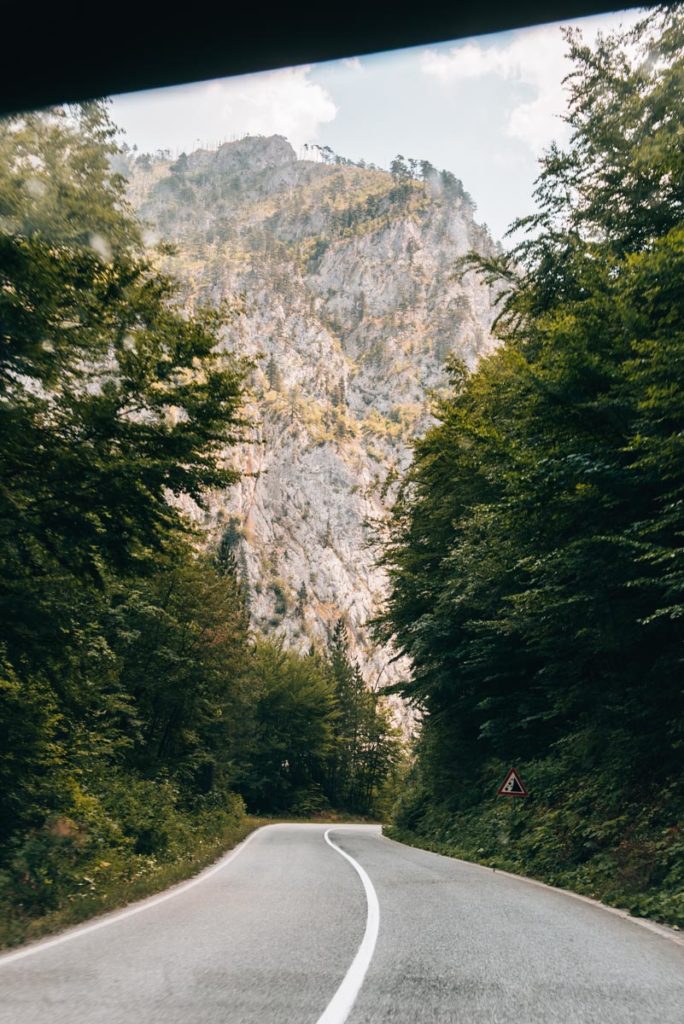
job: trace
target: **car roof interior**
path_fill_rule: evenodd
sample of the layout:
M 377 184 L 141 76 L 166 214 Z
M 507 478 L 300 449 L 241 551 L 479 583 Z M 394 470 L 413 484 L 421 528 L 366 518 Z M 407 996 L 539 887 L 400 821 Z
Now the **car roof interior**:
M 528 0 L 422 5 L 370 4 L 351 0 L 343 5 L 324 5 L 319 2 L 284 4 L 265 12 L 261 5 L 223 5 L 195 4 L 178 14 L 171 7 L 124 1 L 98 9 L 92 4 L 57 4 L 39 11 L 31 4 L 2 4 L 5 43 L 0 70 L 0 114 L 108 95 L 334 59 L 465 37 L 637 6 L 630 2 L 607 3 L 594 0 Z

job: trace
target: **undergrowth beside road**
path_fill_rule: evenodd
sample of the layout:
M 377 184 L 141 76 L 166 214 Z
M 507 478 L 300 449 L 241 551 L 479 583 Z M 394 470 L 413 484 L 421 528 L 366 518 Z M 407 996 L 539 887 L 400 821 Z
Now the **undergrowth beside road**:
M 268 820 L 255 817 L 225 814 L 213 832 L 206 828 L 178 850 L 172 860 L 163 861 L 151 856 L 130 856 L 115 862 L 102 860 L 84 875 L 79 886 L 64 896 L 56 908 L 41 916 L 32 916 L 21 904 L 16 893 L 5 893 L 0 904 L 0 949 L 5 949 L 46 936 L 105 912 L 114 910 L 164 890 L 195 875 L 234 847 Z
M 37 916 L 31 914 L 21 905 L 20 894 L 5 892 L 0 899 L 0 950 L 7 949 L 47 936 L 106 912 L 115 910 L 160 892 L 197 874 L 239 844 L 252 832 L 265 825 L 288 821 L 319 824 L 377 823 L 377 819 L 361 816 L 352 816 L 332 811 L 308 818 L 299 817 L 277 818 L 225 813 L 212 831 L 205 826 L 176 851 L 173 860 L 162 861 L 152 856 L 133 856 L 120 859 L 117 863 L 103 860 L 89 867 L 74 890 L 64 896 L 58 906 L 48 913 Z

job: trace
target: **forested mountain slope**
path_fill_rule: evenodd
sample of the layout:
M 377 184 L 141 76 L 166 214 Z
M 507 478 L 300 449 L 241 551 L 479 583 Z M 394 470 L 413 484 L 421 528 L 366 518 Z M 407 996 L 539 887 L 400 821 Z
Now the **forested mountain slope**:
M 496 251 L 487 231 L 474 221 L 474 204 L 454 175 L 437 171 L 425 162 L 395 160 L 391 172 L 352 164 L 327 152 L 324 160 L 299 159 L 283 136 L 247 138 L 173 160 L 137 156 L 124 169 L 130 180 L 129 193 L 144 220 L 178 249 L 165 268 L 181 279 L 188 306 L 240 299 L 242 309 L 225 331 L 226 347 L 259 357 L 251 379 L 254 421 L 253 442 L 238 449 L 237 465 L 245 474 L 235 488 L 213 493 L 203 519 L 212 539 L 228 538 L 250 586 L 252 619 L 257 628 L 282 635 L 300 649 L 326 639 L 341 612 L 347 620 L 354 651 L 364 665 L 369 684 L 389 682 L 395 673 L 385 651 L 372 648 L 365 627 L 385 589 L 385 575 L 376 567 L 370 525 L 383 515 L 390 485 L 409 463 L 408 442 L 428 425 L 426 391 L 444 384 L 443 363 L 453 350 L 471 366 L 491 347 L 492 291 L 472 273 L 462 280 L 454 275 L 456 259 L 472 249 L 491 256 Z

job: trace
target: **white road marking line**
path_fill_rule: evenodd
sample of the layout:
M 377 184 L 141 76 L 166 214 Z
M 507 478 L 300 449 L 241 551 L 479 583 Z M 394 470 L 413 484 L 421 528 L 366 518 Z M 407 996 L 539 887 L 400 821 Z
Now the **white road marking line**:
M 324 835 L 326 843 L 349 862 L 360 877 L 364 887 L 367 904 L 367 920 L 364 936 L 356 954 L 343 980 L 323 1013 L 316 1024 L 344 1024 L 351 1010 L 360 990 L 373 955 L 378 935 L 380 914 L 377 896 L 371 880 L 359 863 L 331 840 L 330 833 L 338 829 L 328 829 Z
M 266 826 L 262 826 L 254 831 L 226 856 L 210 867 L 189 880 L 163 892 L 159 895 L 148 898 L 118 912 L 108 914 L 90 924 L 78 926 L 55 937 L 0 956 L 0 967 L 4 966 L 71 940 L 78 938 L 158 905 L 194 887 L 224 868 L 241 853 L 253 838 Z

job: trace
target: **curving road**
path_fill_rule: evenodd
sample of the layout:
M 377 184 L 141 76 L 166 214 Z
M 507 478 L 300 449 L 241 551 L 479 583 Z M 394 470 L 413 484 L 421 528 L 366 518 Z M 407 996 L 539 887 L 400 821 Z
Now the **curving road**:
M 196 878 L 163 894 L 0 958 L 0 1024 L 282 1024 L 403 1024 L 680 1024 L 684 1018 L 684 942 L 672 931 L 655 932 L 588 902 L 481 867 L 400 845 L 381 836 L 379 826 L 282 825 L 261 828 L 234 852 Z

